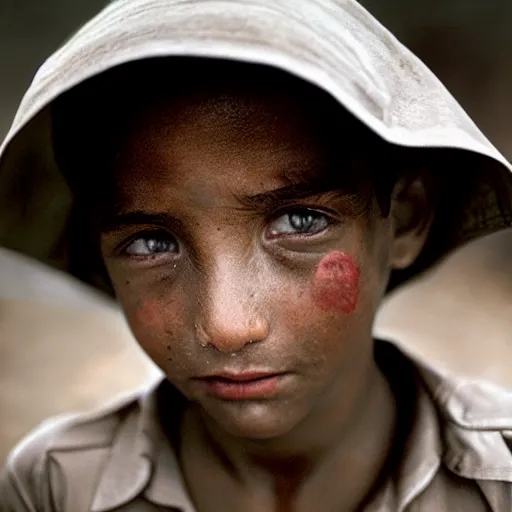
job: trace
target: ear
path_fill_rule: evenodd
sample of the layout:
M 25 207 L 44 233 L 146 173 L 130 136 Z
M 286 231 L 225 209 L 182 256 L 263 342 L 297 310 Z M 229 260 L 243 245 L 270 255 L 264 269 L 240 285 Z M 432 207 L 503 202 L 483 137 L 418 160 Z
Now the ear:
M 425 245 L 433 219 L 434 211 L 433 196 L 427 173 L 422 173 L 411 177 L 403 177 L 397 181 L 393 189 L 391 200 L 390 217 L 393 239 L 390 250 L 390 265 L 392 269 L 403 269 L 409 267 L 416 259 Z

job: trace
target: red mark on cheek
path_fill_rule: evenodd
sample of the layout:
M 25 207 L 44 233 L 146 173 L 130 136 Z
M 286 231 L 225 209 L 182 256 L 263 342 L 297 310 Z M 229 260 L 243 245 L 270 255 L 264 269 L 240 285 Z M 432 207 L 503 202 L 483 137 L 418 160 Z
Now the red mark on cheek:
M 325 311 L 339 311 L 347 314 L 353 312 L 357 304 L 359 277 L 359 271 L 353 259 L 349 256 L 342 252 L 336 251 L 332 251 L 321 260 L 313 277 L 312 292 L 312 296 L 315 303 L 319 308 Z
M 132 322 L 138 326 L 155 327 L 159 326 L 163 320 L 163 314 L 164 312 L 162 307 L 158 301 L 150 300 L 143 300 L 138 306 L 131 316 Z

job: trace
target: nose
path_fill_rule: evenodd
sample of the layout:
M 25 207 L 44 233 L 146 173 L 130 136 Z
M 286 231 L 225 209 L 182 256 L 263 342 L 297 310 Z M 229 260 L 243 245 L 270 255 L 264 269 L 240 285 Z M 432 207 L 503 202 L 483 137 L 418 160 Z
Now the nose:
M 258 305 L 259 301 L 255 292 L 249 285 L 250 280 L 245 271 L 237 280 L 236 271 L 231 265 L 231 268 L 218 269 L 215 277 L 207 287 L 205 300 L 202 302 L 201 317 L 196 325 L 198 339 L 203 344 L 212 346 L 221 352 L 228 353 L 236 353 L 249 344 L 264 341 L 269 333 L 269 323 L 262 310 Z

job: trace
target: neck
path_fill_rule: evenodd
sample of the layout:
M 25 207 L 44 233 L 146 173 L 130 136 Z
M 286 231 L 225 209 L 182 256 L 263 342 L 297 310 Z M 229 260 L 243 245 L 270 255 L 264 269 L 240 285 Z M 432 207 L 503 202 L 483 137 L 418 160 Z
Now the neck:
M 372 492 L 385 468 L 393 443 L 396 426 L 396 406 L 394 396 L 382 374 L 373 362 L 365 380 L 365 384 L 354 398 L 352 410 L 336 407 L 336 401 L 328 400 L 330 407 L 326 407 L 307 418 L 291 432 L 277 439 L 261 441 L 232 438 L 204 419 L 200 413 L 191 409 L 186 416 L 183 432 L 187 432 L 182 442 L 183 456 L 186 457 L 187 446 L 195 445 L 194 458 L 200 452 L 205 459 L 197 462 L 213 472 L 222 470 L 226 478 L 237 482 L 250 494 L 261 494 L 265 488 L 274 501 L 280 503 L 278 510 L 286 511 L 314 509 L 319 496 L 328 501 L 322 509 L 352 510 L 357 508 Z M 305 505 L 292 508 L 291 503 L 301 503 Z

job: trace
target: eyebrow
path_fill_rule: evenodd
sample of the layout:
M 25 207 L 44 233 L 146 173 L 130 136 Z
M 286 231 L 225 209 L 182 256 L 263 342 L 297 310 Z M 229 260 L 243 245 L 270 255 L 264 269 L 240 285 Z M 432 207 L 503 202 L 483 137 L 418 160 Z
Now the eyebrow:
M 171 229 L 175 231 L 181 231 L 183 228 L 182 222 L 172 215 L 165 212 L 149 212 L 140 210 L 125 212 L 116 212 L 103 219 L 101 225 L 101 231 L 106 234 L 126 228 L 138 225 L 148 225 L 159 226 L 166 229 Z
M 329 193 L 340 189 L 334 183 L 327 180 L 316 179 L 311 181 L 305 181 L 298 183 L 294 183 L 268 191 L 248 196 L 236 196 L 236 198 L 244 207 L 263 210 L 272 208 L 281 203 L 285 203 Z
M 287 185 L 253 195 L 234 195 L 237 201 L 241 204 L 243 209 L 267 211 L 290 202 L 331 193 L 336 191 L 343 193 L 341 185 L 332 179 L 320 178 L 316 177 L 310 180 L 300 179 L 293 175 L 288 175 L 284 178 L 291 183 Z M 178 232 L 183 232 L 184 228 L 183 223 L 177 218 L 168 212 L 150 212 L 142 210 L 126 211 L 115 211 L 101 221 L 101 231 L 106 234 L 139 225 L 149 225 L 158 226 Z M 345 192 L 347 196 L 354 198 L 350 192 Z
M 178 232 L 183 231 L 183 224 L 178 218 L 166 212 L 152 212 L 141 210 L 135 210 L 133 211 L 127 211 L 113 212 L 102 219 L 101 224 L 101 229 L 102 233 L 107 234 L 127 228 L 139 225 L 147 225 L 158 226 Z M 274 209 L 276 205 L 320 194 L 322 190 L 318 189 L 307 183 L 289 185 L 253 195 L 249 196 L 239 196 L 235 194 L 236 199 L 244 208 L 258 210 Z M 324 186 L 324 192 L 327 192 Z

